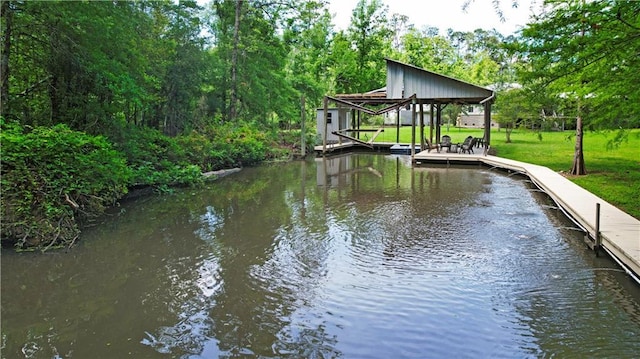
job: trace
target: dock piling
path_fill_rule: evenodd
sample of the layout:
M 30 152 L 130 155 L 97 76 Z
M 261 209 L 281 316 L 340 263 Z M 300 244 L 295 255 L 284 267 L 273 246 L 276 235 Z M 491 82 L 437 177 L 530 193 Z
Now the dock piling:
M 600 247 L 601 247 L 600 225 L 600 224 L 600 202 L 596 203 L 596 211 L 595 232 L 595 242 L 594 249 L 596 256 L 599 256 Z

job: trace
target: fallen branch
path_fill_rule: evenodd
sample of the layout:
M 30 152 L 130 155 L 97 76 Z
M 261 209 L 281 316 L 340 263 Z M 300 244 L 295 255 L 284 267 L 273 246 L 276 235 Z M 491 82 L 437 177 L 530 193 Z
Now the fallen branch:
M 65 193 L 64 195 L 65 197 L 65 201 L 70 204 L 73 208 L 75 210 L 77 210 L 81 207 L 69 197 L 68 194 Z
M 77 235 L 76 235 L 71 242 L 67 248 L 67 250 L 71 248 L 72 247 L 79 236 Z

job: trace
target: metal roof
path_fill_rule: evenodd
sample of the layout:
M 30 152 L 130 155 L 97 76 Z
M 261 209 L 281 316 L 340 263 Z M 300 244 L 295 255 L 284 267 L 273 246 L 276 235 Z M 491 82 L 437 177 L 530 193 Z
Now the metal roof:
M 387 76 L 386 97 L 389 99 L 400 99 L 407 98 L 415 94 L 418 100 L 435 103 L 483 103 L 492 99 L 495 93 L 490 89 L 486 88 L 411 65 L 390 59 L 386 59 L 387 63 Z

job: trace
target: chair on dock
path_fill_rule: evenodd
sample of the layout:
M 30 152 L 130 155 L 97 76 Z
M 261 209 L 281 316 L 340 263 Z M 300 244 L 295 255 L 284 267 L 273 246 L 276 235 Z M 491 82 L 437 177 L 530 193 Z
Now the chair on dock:
M 438 145 L 440 149 L 445 148 L 447 148 L 447 152 L 451 152 L 451 148 L 452 144 L 450 136 L 446 135 L 445 135 L 443 136 L 442 136 L 440 144 Z
M 465 153 L 465 152 L 469 154 L 474 153 L 473 148 L 475 146 L 477 139 L 471 136 L 468 136 L 462 144 L 458 146 L 460 153 Z
M 438 153 L 439 151 L 440 153 L 440 147 L 438 145 L 432 144 L 430 140 L 429 139 L 425 139 L 426 144 L 426 148 L 429 153 L 432 149 L 436 149 Z

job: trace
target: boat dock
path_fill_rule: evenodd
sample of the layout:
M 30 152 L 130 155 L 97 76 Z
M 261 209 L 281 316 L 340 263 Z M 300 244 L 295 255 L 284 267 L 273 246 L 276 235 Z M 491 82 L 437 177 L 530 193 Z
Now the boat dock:
M 414 163 L 419 166 L 431 163 L 450 164 L 480 164 L 493 168 L 499 168 L 514 172 L 520 173 L 530 178 L 532 182 L 553 199 L 563 211 L 575 221 L 586 233 L 585 239 L 589 246 L 597 250 L 603 249 L 633 278 L 640 284 L 640 221 L 601 198 L 574 183 L 560 174 L 546 167 L 484 154 L 482 148 L 475 148 L 476 153 L 468 154 L 431 151 L 416 151 L 414 155 Z M 343 150 L 349 151 L 358 146 L 351 143 L 343 143 L 331 148 L 326 152 L 333 152 Z M 389 152 L 392 144 L 380 144 L 374 150 Z M 322 146 L 318 146 L 315 151 L 322 153 Z
M 535 184 L 555 201 L 594 241 L 594 245 L 599 245 L 605 250 L 637 281 L 640 276 L 640 221 L 571 181 L 560 174 L 546 167 L 479 153 L 483 150 L 478 148 L 475 154 L 465 154 L 430 151 L 423 151 L 415 154 L 414 159 L 417 166 L 428 163 L 480 163 L 493 168 L 501 168 L 528 176 Z

